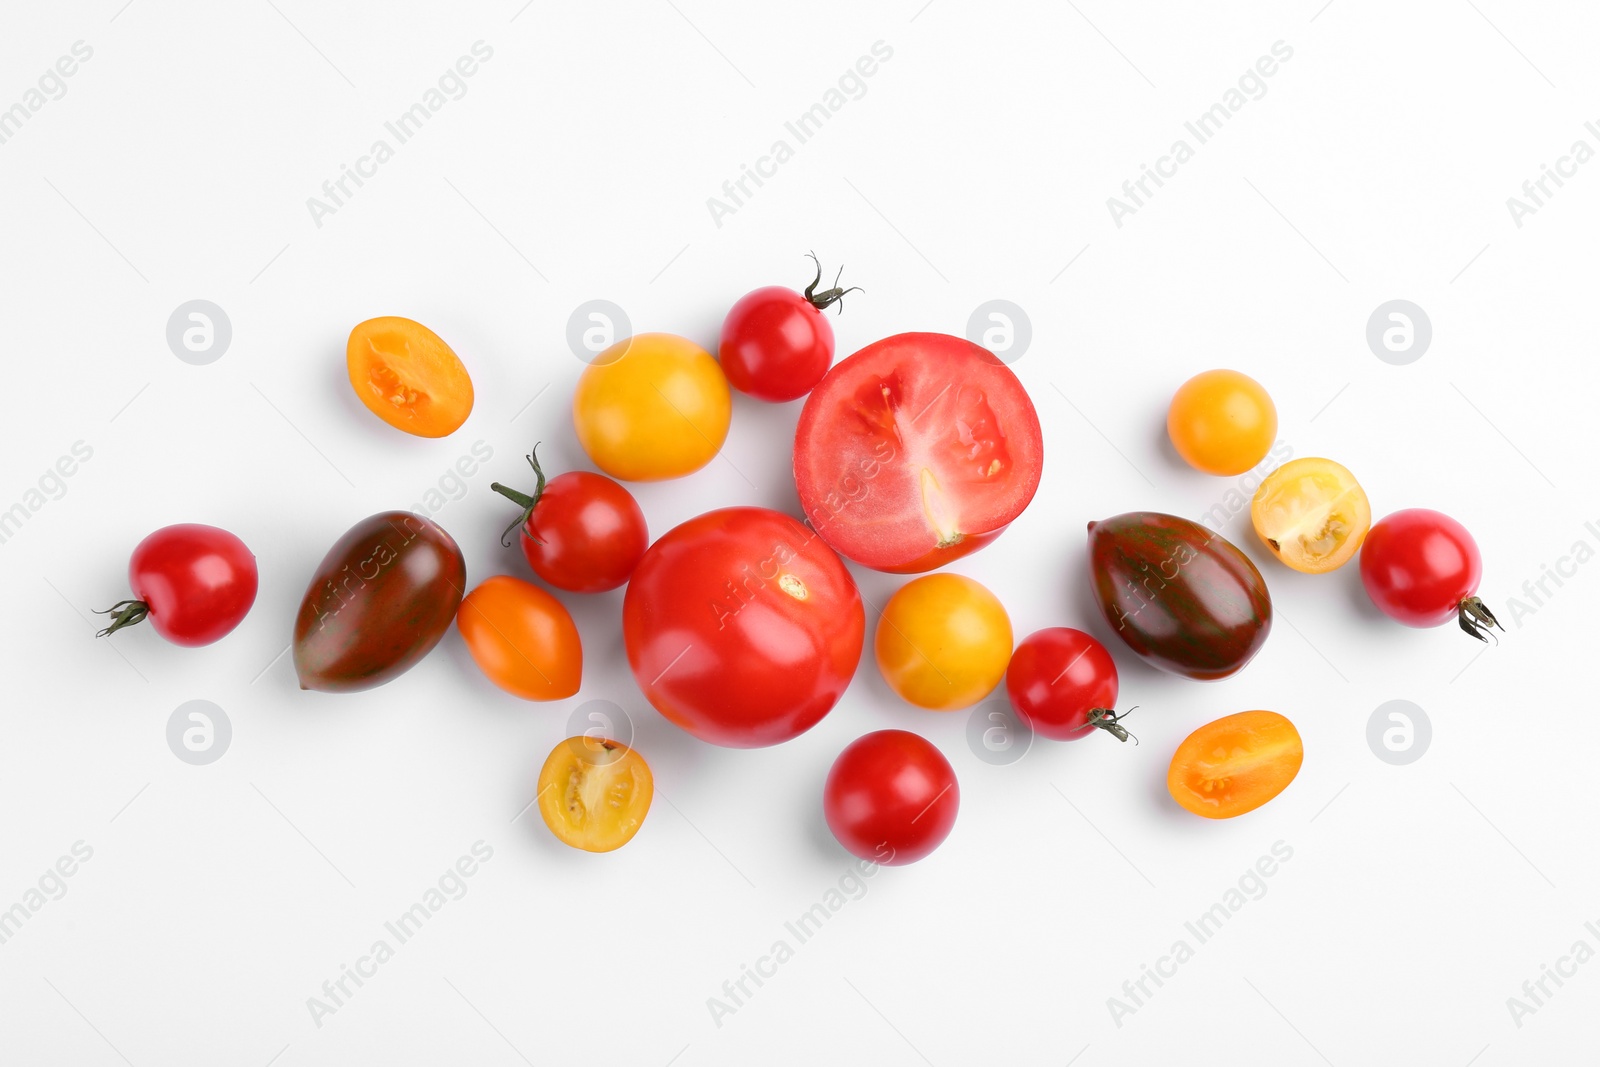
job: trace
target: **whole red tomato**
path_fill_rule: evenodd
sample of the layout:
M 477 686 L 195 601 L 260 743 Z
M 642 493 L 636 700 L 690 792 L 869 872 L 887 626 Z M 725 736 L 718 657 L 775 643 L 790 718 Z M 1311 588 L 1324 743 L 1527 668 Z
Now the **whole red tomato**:
M 933 333 L 905 333 L 877 341 L 836 364 L 806 399 L 796 428 L 794 470 L 799 500 L 816 531 L 840 554 L 870 568 L 895 573 L 918 573 L 940 567 L 993 541 L 1028 506 L 1040 483 L 1044 453 L 1037 411 L 1017 376 L 995 355 L 963 338 Z
M 1008 696 L 1019 717 L 1039 735 L 1056 740 L 1075 740 L 1102 728 L 1125 742 L 1130 735 L 1118 723 L 1119 715 L 1114 711 L 1120 682 L 1114 661 L 1104 646 L 1091 635 L 1070 627 L 1053 627 L 1034 632 L 1019 645 L 1013 654 L 1005 676 Z
M 1500 624 L 1476 594 L 1483 568 L 1479 549 L 1468 531 L 1455 520 L 1439 512 L 1421 508 L 1398 511 L 1372 526 L 1361 548 L 1360 575 L 1369 597 L 1385 614 L 1411 627 L 1435 627 L 1456 618 L 1462 630 L 1486 642 L 1485 631 Z
M 806 394 L 820 381 L 833 361 L 835 343 L 832 329 L 822 312 L 852 290 L 835 286 L 818 294 L 822 268 L 817 260 L 817 276 L 802 294 L 778 285 L 756 289 L 736 302 L 726 317 L 722 328 L 718 357 L 731 386 L 758 399 L 775 402 L 790 401 Z
M 100 613 L 113 615 L 112 623 L 98 633 L 101 637 L 148 618 L 153 628 L 165 639 L 180 646 L 200 646 L 215 642 L 233 630 L 249 612 L 258 591 L 258 574 L 254 556 L 240 539 L 228 531 L 202 524 L 178 524 L 159 529 L 139 542 L 129 561 L 129 584 L 136 599 L 123 601 Z
M 863 647 L 865 620 L 861 597 L 844 563 L 812 531 L 788 516 L 758 507 L 732 507 L 704 514 L 673 528 L 648 549 L 631 578 L 623 603 L 624 640 L 631 671 L 650 703 L 668 719 L 703 740 L 728 747 L 760 747 L 787 741 L 813 726 L 836 704 L 855 672 Z
M 932 743 L 912 732 L 889 729 L 866 734 L 847 746 L 831 767 L 824 789 L 824 815 L 833 834 L 851 854 L 889 866 L 909 864 L 926 856 L 947 838 L 959 810 L 959 787 L 952 766 Z
M 570 592 L 593 593 L 616 589 L 628 580 L 649 544 L 647 525 L 643 511 L 629 491 L 612 479 L 592 472 L 572 471 L 547 480 L 537 460 L 535 451 L 526 457 L 538 481 L 532 496 L 494 482 L 491 488 L 523 507 L 522 515 L 506 531 L 506 536 L 519 529 L 522 550 L 534 572 L 553 586 Z

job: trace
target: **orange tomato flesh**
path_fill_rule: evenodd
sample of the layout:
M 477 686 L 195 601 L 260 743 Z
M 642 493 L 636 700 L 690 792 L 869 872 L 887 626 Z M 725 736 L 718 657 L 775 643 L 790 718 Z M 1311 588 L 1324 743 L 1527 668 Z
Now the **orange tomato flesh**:
M 1224 717 L 1207 724 L 1190 734 L 1178 747 L 1169 766 L 1168 789 L 1177 803 L 1194 814 L 1213 819 L 1231 818 L 1256 809 L 1279 795 L 1296 777 L 1303 761 L 1303 744 L 1291 720 L 1272 711 L 1252 710 Z
M 459 358 L 439 336 L 422 324 L 402 317 L 388 316 L 363 321 L 353 329 L 347 344 L 347 370 L 352 387 L 365 406 L 391 426 L 414 435 L 433 438 L 446 436 L 460 427 L 473 409 L 474 393 L 471 378 Z
M 635 751 L 616 741 L 577 735 L 558 744 L 547 759 L 538 778 L 538 806 L 544 822 L 557 838 L 571 847 L 590 852 L 607 852 L 622 847 L 638 832 L 653 799 L 653 777 L 644 759 Z
M 1349 470 L 1336 462 L 1321 458 L 1308 457 L 1289 461 L 1269 475 L 1256 492 L 1251 505 L 1251 522 L 1259 538 L 1285 564 L 1302 573 L 1323 573 L 1338 568 L 1356 555 L 1371 525 L 1371 508 L 1366 494 Z

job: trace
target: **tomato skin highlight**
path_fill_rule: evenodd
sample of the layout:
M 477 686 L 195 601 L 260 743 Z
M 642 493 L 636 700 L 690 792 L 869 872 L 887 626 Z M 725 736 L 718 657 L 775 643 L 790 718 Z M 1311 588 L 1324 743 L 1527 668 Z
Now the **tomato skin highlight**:
M 1005 675 L 1008 698 L 1019 717 L 1039 735 L 1054 740 L 1076 740 L 1100 729 L 1088 718 L 1094 709 L 1114 713 L 1119 689 L 1117 666 L 1104 646 L 1091 635 L 1070 627 L 1052 627 L 1031 634 L 1015 649 Z
M 614 480 L 591 472 L 571 471 L 550 479 L 520 534 L 521 550 L 535 573 L 555 587 L 573 592 L 592 593 L 614 590 L 628 580 L 650 543 L 644 513 L 630 492 Z
M 579 634 L 569 612 L 556 598 L 535 585 L 507 575 L 494 575 L 480 584 L 462 600 L 456 616 L 457 626 L 475 663 L 490 681 L 506 692 L 526 700 L 541 701 L 564 699 L 578 692 L 582 675 L 582 650 Z
M 240 539 L 226 530 L 203 524 L 176 524 L 152 532 L 136 546 L 129 560 L 128 581 L 136 599 L 144 604 L 151 627 L 170 643 L 185 647 L 197 647 L 215 642 L 234 630 L 251 609 L 258 591 L 258 572 L 254 556 Z M 128 623 L 114 623 L 106 633 Z
M 331 548 L 312 577 L 298 613 L 294 631 L 293 658 L 302 689 L 351 693 L 383 685 L 409 670 L 437 645 L 453 620 L 466 588 L 465 563 L 457 543 L 437 524 L 411 512 L 393 511 L 373 515 L 351 527 Z
M 436 439 L 451 434 L 465 422 L 474 405 L 474 391 L 469 373 L 452 349 L 428 327 L 405 317 L 386 316 L 365 320 L 353 328 L 347 343 L 347 371 L 353 390 L 367 408 L 389 425 L 416 436 Z
M 845 565 L 821 539 L 794 518 L 759 507 L 731 507 L 706 513 L 669 530 L 647 551 L 630 579 L 623 603 L 623 633 L 630 667 L 644 695 L 663 716 L 704 741 L 729 747 L 760 747 L 785 742 L 810 728 L 834 707 L 855 673 L 862 651 L 866 620 L 860 595 Z
M 799 293 L 782 286 L 767 286 L 752 291 L 734 304 L 723 323 L 717 355 L 731 386 L 739 391 L 768 402 L 788 402 L 805 395 L 823 378 L 833 360 L 835 340 L 832 327 L 819 309 Z
M 1222 536 L 1182 517 L 1150 512 L 1132 512 L 1089 524 L 1089 561 L 1092 591 L 1109 628 L 1133 651 L 1161 670 L 1200 680 L 1222 679 L 1242 669 L 1256 655 L 1271 630 L 1272 604 L 1266 584 L 1253 562 Z
M 1359 561 L 1363 585 L 1374 604 L 1386 614 L 1409 627 L 1432 628 L 1458 618 L 1462 602 L 1475 595 L 1481 578 L 1482 562 L 1477 543 L 1460 523 L 1441 512 L 1418 508 L 1395 512 L 1373 526 L 1364 543 Z
M 1226 716 L 1198 728 L 1179 745 L 1168 768 L 1168 790 L 1178 804 L 1194 814 L 1211 819 L 1233 818 L 1262 806 L 1282 793 L 1297 775 L 1303 761 L 1303 743 L 1291 720 L 1272 711 L 1254 710 Z
M 813 527 L 840 554 L 865 566 L 890 573 L 918 573 L 942 566 L 982 547 L 999 535 L 1030 503 L 1042 478 L 1043 434 L 1032 401 L 1011 369 L 987 350 L 963 338 L 931 333 L 906 333 L 879 340 L 834 365 L 807 398 L 796 429 L 794 467 L 799 499 Z
M 845 849 L 859 858 L 887 866 L 901 866 L 925 858 L 947 838 L 959 812 L 960 790 L 953 768 L 936 746 L 918 735 L 904 730 L 880 730 L 860 737 L 845 748 L 833 764 L 825 781 L 823 803 L 825 818 L 832 833 Z

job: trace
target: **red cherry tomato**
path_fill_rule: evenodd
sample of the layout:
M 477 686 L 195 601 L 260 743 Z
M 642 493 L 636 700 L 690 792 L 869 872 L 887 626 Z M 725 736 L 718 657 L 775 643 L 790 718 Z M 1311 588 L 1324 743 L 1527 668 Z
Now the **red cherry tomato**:
M 1485 631 L 1500 624 L 1476 594 L 1483 568 L 1478 547 L 1466 529 L 1449 516 L 1427 509 L 1406 509 L 1386 517 L 1372 527 L 1363 544 L 1360 557 L 1360 571 L 1363 584 L 1373 603 L 1389 616 L 1411 627 L 1435 627 L 1456 618 L 1462 630 L 1486 642 Z
M 930 854 L 949 835 L 958 814 L 960 790 L 952 766 L 933 744 L 912 732 L 889 729 L 866 734 L 846 747 L 831 767 L 824 789 L 824 814 L 832 834 L 852 854 L 887 866 L 910 864 Z
M 136 599 L 122 601 L 102 613 L 114 616 L 110 625 L 98 633 L 103 636 L 148 618 L 155 631 L 173 644 L 192 647 L 213 643 L 232 631 L 251 610 L 259 585 L 255 557 L 238 537 L 222 529 L 202 524 L 179 524 L 156 530 L 137 545 L 129 562 L 129 584 Z
M 839 553 L 865 566 L 895 573 L 916 573 L 939 567 L 990 542 L 1025 509 L 1039 486 L 1044 452 L 1037 411 L 1016 375 L 992 353 L 962 338 L 933 333 L 908 333 L 878 341 L 836 364 L 804 403 L 796 433 L 794 468 L 799 499 L 814 528 Z
M 530 496 L 496 482 L 490 487 L 523 507 L 523 514 L 505 533 L 521 528 L 521 547 L 534 572 L 556 588 L 579 593 L 593 593 L 616 589 L 628 580 L 649 544 L 646 521 L 641 508 L 628 490 L 612 479 L 599 474 L 577 471 L 562 474 L 547 481 L 534 453 L 527 457 L 537 478 L 537 488 Z
M 1066 627 L 1052 627 L 1032 633 L 1015 649 L 1006 673 L 1006 689 L 1016 713 L 1039 735 L 1056 740 L 1075 740 L 1102 729 L 1125 741 L 1129 735 L 1114 709 L 1118 693 L 1118 672 L 1111 655 L 1099 641 L 1083 631 Z
M 728 747 L 761 747 L 786 741 L 809 729 L 833 708 L 850 681 L 862 654 L 865 620 L 861 598 L 845 565 L 812 531 L 786 515 L 758 507 L 732 507 L 698 516 L 665 533 L 645 554 L 630 581 L 623 603 L 624 640 L 631 671 L 650 703 L 668 719 L 703 740 Z
M 815 279 L 802 295 L 780 285 L 756 289 L 736 302 L 723 323 L 718 358 L 731 386 L 758 399 L 774 402 L 790 401 L 805 395 L 823 378 L 834 358 L 834 334 L 822 312 L 852 290 L 833 287 L 820 293 L 815 291 L 821 279 L 820 261 Z

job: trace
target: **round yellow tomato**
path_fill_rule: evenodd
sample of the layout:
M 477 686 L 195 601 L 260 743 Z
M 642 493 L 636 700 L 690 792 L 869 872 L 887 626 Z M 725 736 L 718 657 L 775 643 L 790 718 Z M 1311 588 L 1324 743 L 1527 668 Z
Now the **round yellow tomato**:
M 1371 508 L 1366 494 L 1349 470 L 1336 462 L 1322 458 L 1307 457 L 1289 461 L 1269 475 L 1255 493 L 1251 506 L 1251 522 L 1259 538 L 1283 563 L 1300 572 L 1315 574 L 1334 570 L 1354 558 L 1371 526 Z
M 1220 369 L 1203 372 L 1184 383 L 1172 398 L 1167 417 L 1168 434 L 1179 455 L 1193 467 L 1205 473 L 1229 476 L 1241 474 L 1262 462 L 1273 443 L 1278 428 L 1275 406 L 1264 388 L 1253 379 L 1237 371 Z
M 663 333 L 647 333 L 624 339 L 600 354 L 579 378 L 573 401 L 574 424 L 579 441 L 595 464 L 614 478 L 636 481 L 660 480 L 684 476 L 706 465 L 720 450 L 728 432 L 731 412 L 730 387 L 719 363 L 709 353 L 685 338 Z
M 896 592 L 885 606 L 875 636 L 875 654 L 880 671 L 891 688 L 906 701 L 931 710 L 952 711 L 971 706 L 986 697 L 1003 678 L 1013 650 L 1013 633 L 1007 612 L 992 592 L 974 580 L 951 573 L 938 573 L 914 579 Z
M 653 799 L 653 776 L 644 759 L 634 750 L 613 740 L 579 735 L 556 744 L 539 773 L 537 798 L 541 817 L 555 836 L 569 846 L 591 852 L 607 852 L 622 847 L 638 832 Z

